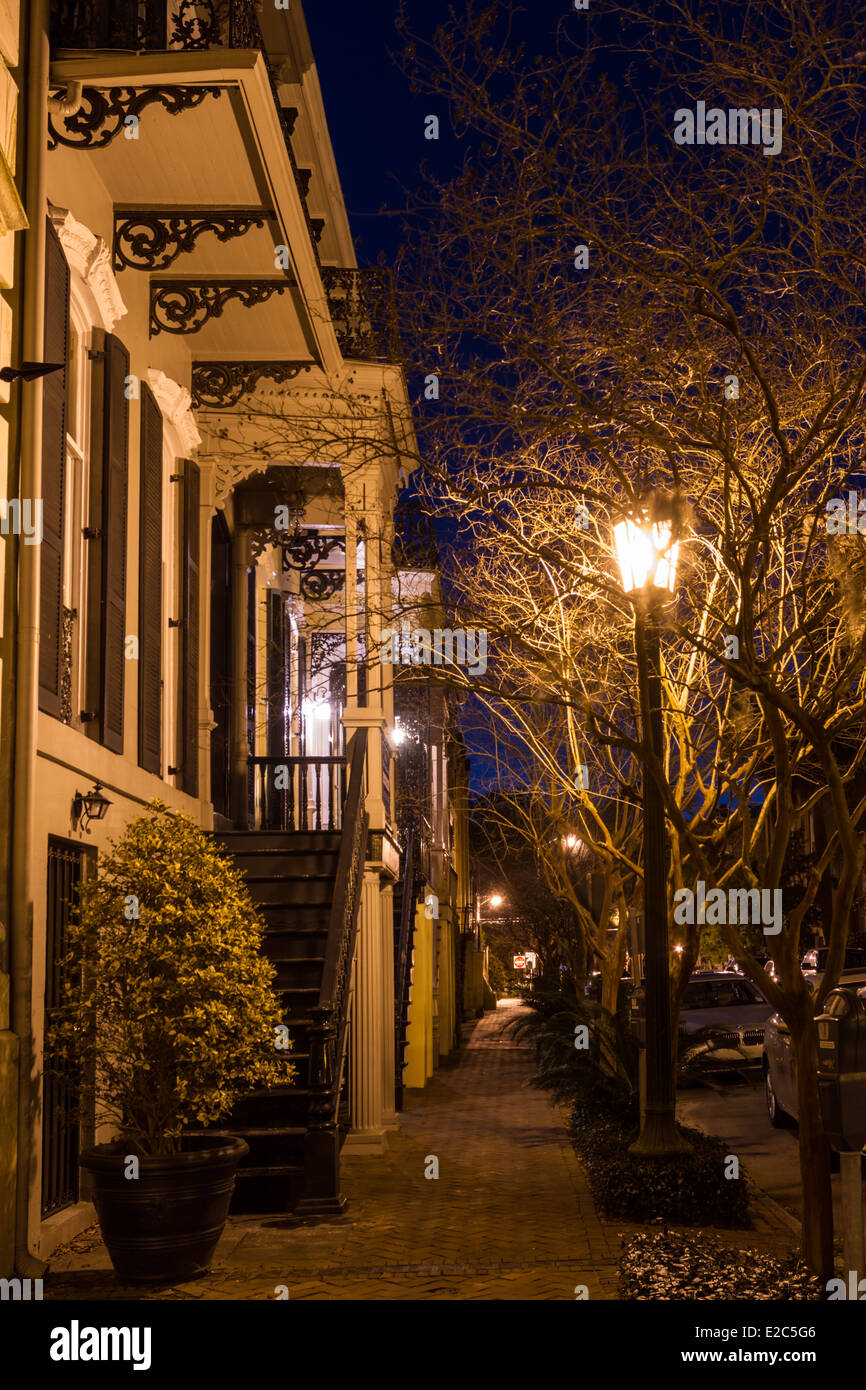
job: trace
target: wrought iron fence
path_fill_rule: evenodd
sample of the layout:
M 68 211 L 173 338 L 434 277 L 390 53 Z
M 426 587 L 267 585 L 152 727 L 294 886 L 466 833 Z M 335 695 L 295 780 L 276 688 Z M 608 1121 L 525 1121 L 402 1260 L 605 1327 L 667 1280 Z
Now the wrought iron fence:
M 42 1216 L 46 1217 L 77 1201 L 79 1193 L 78 1181 L 79 1125 L 76 1113 L 78 1094 L 78 1080 L 68 1068 L 52 1062 L 43 1079 L 42 1152 Z M 66 974 L 65 959 L 68 948 L 68 930 L 83 872 L 84 852 L 77 846 L 52 838 L 49 842 L 48 856 L 46 932 L 46 967 L 44 1000 L 46 1036 L 55 1010 L 62 1004 Z

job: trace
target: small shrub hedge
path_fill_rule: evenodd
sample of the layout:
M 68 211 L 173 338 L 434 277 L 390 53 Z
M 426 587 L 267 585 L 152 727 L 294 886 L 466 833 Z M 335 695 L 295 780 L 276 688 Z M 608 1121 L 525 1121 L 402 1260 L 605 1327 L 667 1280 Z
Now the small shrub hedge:
M 596 1208 L 605 1217 L 642 1223 L 660 1220 L 682 1225 L 713 1225 L 725 1228 L 750 1227 L 747 1185 L 744 1178 L 725 1178 L 726 1147 L 722 1141 L 681 1125 L 678 1130 L 693 1145 L 693 1153 L 660 1160 L 638 1158 L 627 1151 L 640 1132 L 637 1100 L 615 1082 L 602 1078 L 593 1082 L 575 1102 L 570 1123 L 574 1145 L 584 1162 Z
M 823 1300 L 826 1291 L 818 1278 L 811 1274 L 795 1254 L 782 1258 L 757 1251 L 731 1248 L 704 1233 L 698 1238 L 674 1232 L 666 1231 L 650 1234 L 639 1234 L 628 1240 L 620 1263 L 619 1298 L 626 1300 Z

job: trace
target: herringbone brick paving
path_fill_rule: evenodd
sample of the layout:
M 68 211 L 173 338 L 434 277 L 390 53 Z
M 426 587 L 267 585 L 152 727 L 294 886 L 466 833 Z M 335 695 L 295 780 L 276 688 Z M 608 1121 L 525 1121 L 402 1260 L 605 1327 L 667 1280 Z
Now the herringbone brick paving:
M 292 1300 L 574 1300 L 576 1286 L 585 1285 L 590 1299 L 616 1298 L 616 1269 L 622 1235 L 638 1228 L 604 1223 L 596 1216 L 584 1174 L 568 1138 L 564 1114 L 529 1084 L 533 1071 L 533 1050 L 514 1042 L 506 1029 L 514 1008 L 502 1007 L 477 1022 L 460 1053 L 444 1062 L 424 1092 L 412 1092 L 384 1157 L 344 1157 L 344 1189 L 350 1202 L 347 1214 L 331 1222 L 300 1222 L 293 1217 L 231 1218 L 209 1275 L 178 1287 L 144 1290 L 118 1283 L 98 1237 L 53 1258 L 44 1291 L 48 1298 L 273 1299 L 282 1285 Z M 732 1242 L 760 1246 L 790 1241 L 764 1213 L 756 1231 L 733 1234 Z M 438 1159 L 439 1178 L 424 1176 Z

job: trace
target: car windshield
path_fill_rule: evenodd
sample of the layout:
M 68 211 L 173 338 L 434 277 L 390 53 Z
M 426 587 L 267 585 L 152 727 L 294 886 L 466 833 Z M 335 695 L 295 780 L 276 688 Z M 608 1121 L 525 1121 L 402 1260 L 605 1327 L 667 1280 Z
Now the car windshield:
M 682 1007 L 687 1010 L 731 1007 L 739 1005 L 755 1005 L 765 1003 L 761 995 L 750 982 L 742 979 L 712 980 L 690 982 L 687 986 Z

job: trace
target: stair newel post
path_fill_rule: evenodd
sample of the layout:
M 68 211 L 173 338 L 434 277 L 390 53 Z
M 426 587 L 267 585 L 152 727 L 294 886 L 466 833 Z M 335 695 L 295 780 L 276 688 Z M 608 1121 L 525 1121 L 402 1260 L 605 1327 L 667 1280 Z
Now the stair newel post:
M 308 1037 L 310 1056 L 310 1091 L 307 1133 L 305 1137 L 305 1194 L 295 1210 L 300 1214 L 327 1214 L 344 1210 L 347 1202 L 340 1190 L 339 1139 L 337 1126 L 336 1055 L 337 1026 L 333 1006 L 326 1004 L 312 1008 Z

